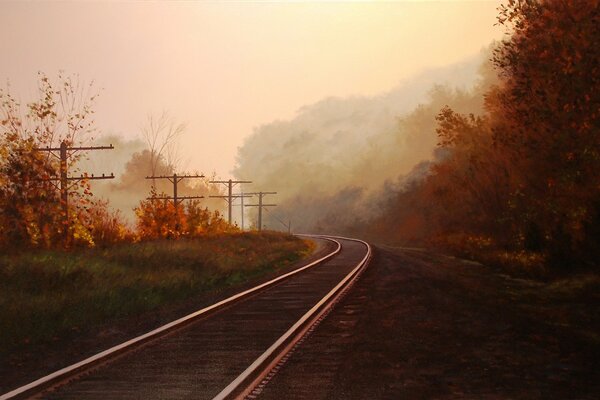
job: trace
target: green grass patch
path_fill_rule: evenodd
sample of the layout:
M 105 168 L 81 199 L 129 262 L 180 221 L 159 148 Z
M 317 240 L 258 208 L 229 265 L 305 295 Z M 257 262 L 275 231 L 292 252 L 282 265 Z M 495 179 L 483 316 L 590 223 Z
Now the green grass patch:
M 25 346 L 44 343 L 107 323 L 113 320 L 151 310 L 168 303 L 175 303 L 199 294 L 241 284 L 251 279 L 285 267 L 309 253 L 311 249 L 310 243 L 291 236 L 271 232 L 226 234 L 187 240 L 146 242 L 117 245 L 109 248 L 80 250 L 71 252 L 41 251 L 0 256 L 0 353 L 9 353 Z

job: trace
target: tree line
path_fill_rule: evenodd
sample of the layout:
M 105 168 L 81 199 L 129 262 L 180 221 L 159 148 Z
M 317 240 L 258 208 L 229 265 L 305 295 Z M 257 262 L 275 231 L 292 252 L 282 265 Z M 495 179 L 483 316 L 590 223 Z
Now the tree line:
M 219 211 L 210 211 L 198 201 L 176 206 L 167 201 L 141 200 L 135 210 L 136 218 L 135 229 L 129 226 L 119 211 L 110 209 L 107 201 L 94 197 L 90 183 L 91 178 L 78 168 L 79 162 L 89 155 L 84 151 L 70 151 L 66 156 L 69 174 L 82 177 L 68 181 L 67 197 L 61 195 L 59 174 L 66 169 L 57 155 L 48 149 L 63 143 L 67 149 L 91 141 L 97 131 L 94 118 L 94 107 L 98 94 L 93 83 L 85 84 L 75 75 L 60 73 L 54 81 L 42 72 L 38 74 L 37 99 L 24 105 L 10 92 L 10 88 L 0 89 L 0 246 L 3 250 L 26 248 L 66 248 L 150 239 L 187 237 L 238 230 L 223 219 Z M 148 174 L 174 172 L 177 154 L 172 142 L 184 129 L 183 125 L 174 123 L 168 115 L 164 114 L 156 118 L 150 117 L 143 133 L 150 149 L 133 156 L 127 167 L 136 168 L 136 163 L 145 162 Z M 217 190 L 204 183 L 203 188 L 213 192 Z M 156 194 L 157 189 L 153 188 L 151 194 Z
M 600 13 L 598 1 L 511 0 L 499 8 L 498 23 L 510 29 L 510 36 L 496 45 L 490 61 L 496 69 L 497 82 L 484 93 L 484 112 L 480 115 L 456 113 L 450 104 L 442 108 L 436 118 L 439 150 L 443 156 L 430 167 L 425 178 L 407 185 L 385 204 L 383 216 L 369 224 L 372 234 L 406 242 L 426 244 L 476 257 L 529 268 L 551 265 L 565 269 L 587 265 L 596 265 L 600 249 L 600 107 Z

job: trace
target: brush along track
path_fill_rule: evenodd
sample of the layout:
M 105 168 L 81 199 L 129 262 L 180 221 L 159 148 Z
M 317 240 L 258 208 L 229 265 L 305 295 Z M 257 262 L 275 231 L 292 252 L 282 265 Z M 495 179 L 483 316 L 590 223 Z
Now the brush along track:
M 332 258 L 313 268 L 301 268 L 302 272 L 265 284 L 183 318 L 99 355 L 77 365 L 66 368 L 62 374 L 53 374 L 0 397 L 6 399 L 27 395 L 31 398 L 58 399 L 154 399 L 214 398 L 228 388 L 227 396 L 239 395 L 264 374 L 267 365 L 280 357 L 298 337 L 298 333 L 311 324 L 315 315 L 320 315 L 366 263 L 370 250 L 365 243 L 347 239 L 336 239 L 342 250 Z M 312 309 L 314 315 L 306 315 Z M 290 334 L 290 326 L 296 329 Z

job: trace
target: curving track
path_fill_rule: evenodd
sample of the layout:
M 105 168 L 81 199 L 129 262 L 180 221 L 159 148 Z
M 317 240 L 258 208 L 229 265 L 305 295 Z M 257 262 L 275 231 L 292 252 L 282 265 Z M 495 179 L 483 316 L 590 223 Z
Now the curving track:
M 318 265 L 234 297 L 231 301 L 220 302 L 214 309 L 202 310 L 175 322 L 119 349 L 96 359 L 79 368 L 68 368 L 62 373 L 3 395 L 0 399 L 19 398 L 68 399 L 217 399 L 253 397 L 271 379 L 288 355 L 329 311 L 364 269 L 370 256 L 369 244 L 352 239 L 328 238 L 340 243 L 340 251 Z

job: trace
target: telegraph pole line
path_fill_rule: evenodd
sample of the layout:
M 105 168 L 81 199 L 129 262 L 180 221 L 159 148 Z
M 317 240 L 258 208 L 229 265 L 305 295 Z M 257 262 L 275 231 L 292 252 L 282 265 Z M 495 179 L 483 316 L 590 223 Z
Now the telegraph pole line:
M 228 190 L 227 195 L 212 195 L 208 197 L 213 198 L 221 198 L 225 199 L 228 203 L 228 223 L 231 224 L 232 222 L 232 208 L 233 202 L 235 198 L 244 197 L 251 197 L 244 195 L 234 195 L 232 192 L 234 186 L 238 184 L 248 183 L 252 183 L 252 181 L 247 181 L 239 180 L 235 181 L 230 179 L 225 181 L 221 180 L 217 180 L 209 181 L 209 183 L 214 184 L 225 184 Z
M 173 196 L 154 196 L 146 198 L 149 200 L 173 200 L 174 207 L 177 209 L 179 203 L 184 200 L 197 199 L 201 199 L 205 196 L 178 196 L 178 183 L 185 179 L 189 179 L 204 178 L 205 176 L 201 174 L 189 175 L 178 175 L 174 173 L 172 176 L 148 176 L 144 179 L 152 179 L 153 181 L 156 179 L 166 179 L 170 181 L 173 185 Z
M 263 203 L 263 199 L 264 195 L 277 194 L 277 192 L 255 192 L 253 193 L 248 193 L 246 194 L 253 195 L 257 195 L 258 197 L 258 204 L 253 204 L 245 205 L 245 207 L 258 207 L 258 231 L 262 231 L 262 212 L 263 208 L 267 209 L 267 207 L 273 207 L 277 205 L 275 204 L 267 204 Z
M 84 173 L 79 176 L 73 177 L 68 176 L 68 158 L 78 151 L 114 149 L 113 145 L 105 146 L 80 146 L 76 147 L 68 146 L 67 141 L 62 141 L 59 147 L 49 147 L 33 148 L 34 151 L 48 152 L 56 157 L 60 160 L 59 177 L 53 177 L 42 179 L 48 181 L 59 181 L 60 187 L 61 206 L 63 215 L 63 231 L 65 246 L 68 246 L 69 238 L 69 222 L 68 201 L 69 181 L 93 180 L 114 179 L 114 174 L 108 175 L 103 174 L 100 176 L 89 175 Z M 60 153 L 57 157 L 55 152 Z

